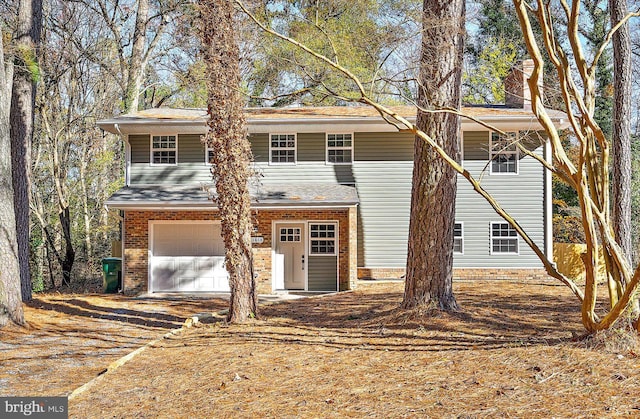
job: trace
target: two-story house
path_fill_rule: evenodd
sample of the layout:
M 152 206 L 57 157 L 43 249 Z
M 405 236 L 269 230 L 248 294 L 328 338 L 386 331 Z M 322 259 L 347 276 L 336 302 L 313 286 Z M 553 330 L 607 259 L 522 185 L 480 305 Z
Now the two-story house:
M 259 293 L 291 290 L 332 291 L 354 288 L 357 278 L 401 277 L 405 270 L 409 221 L 414 137 L 398 131 L 383 121 L 375 111 L 367 107 L 255 108 L 245 110 L 257 177 L 251 185 L 254 230 L 253 243 Z M 101 129 L 121 135 L 126 149 L 125 186 L 109 199 L 107 205 L 122 212 L 123 279 L 125 293 L 156 292 L 228 291 L 219 218 L 212 197 L 209 151 L 200 140 L 207 129 L 205 109 L 150 109 L 98 122 Z M 508 106 L 464 107 L 463 112 L 511 134 L 508 140 L 469 119 L 462 119 L 461 158 L 464 166 L 510 211 L 549 258 L 552 254 L 551 177 L 536 160 L 504 142 L 517 137 L 529 150 L 550 161 L 550 147 L 538 134 L 541 128 L 530 110 L 525 66 L 511 78 Z M 458 278 L 537 277 L 545 275 L 541 262 L 501 217 L 460 177 L 458 184 L 454 238 L 454 272 Z M 415 107 L 396 107 L 397 113 L 415 120 Z M 558 127 L 565 124 L 565 114 L 556 111 L 551 115 Z

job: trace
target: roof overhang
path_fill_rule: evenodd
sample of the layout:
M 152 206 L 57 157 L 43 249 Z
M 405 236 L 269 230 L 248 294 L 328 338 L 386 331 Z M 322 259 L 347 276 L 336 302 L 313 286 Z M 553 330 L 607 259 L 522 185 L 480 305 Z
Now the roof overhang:
M 216 210 L 215 197 L 215 191 L 210 184 L 192 184 L 190 185 L 142 185 L 123 187 L 109 198 L 106 203 L 108 208 L 124 210 Z M 346 208 L 358 205 L 359 201 L 355 188 L 350 186 L 330 184 L 283 184 L 281 185 L 268 185 L 252 186 L 249 191 L 251 196 L 251 207 L 257 209 L 270 209 L 285 208 L 289 209 L 308 208 Z
M 258 117 L 249 112 L 247 123 L 249 133 L 288 132 L 325 132 L 330 131 L 353 132 L 396 132 L 398 128 L 386 122 L 378 115 L 354 116 L 337 115 L 281 116 Z M 182 115 L 178 109 L 174 113 L 151 112 L 134 114 L 98 121 L 97 125 L 104 130 L 116 134 L 147 134 L 164 133 L 168 131 L 189 134 L 205 134 L 207 130 L 207 116 L 205 110 L 184 110 Z M 529 130 L 543 130 L 542 126 L 531 112 L 521 109 L 493 107 L 464 108 L 470 115 L 486 124 L 504 131 Z M 461 126 L 463 131 L 487 131 L 490 129 L 469 118 L 461 117 Z M 549 111 L 549 116 L 558 129 L 568 128 L 568 120 L 565 113 L 557 111 Z M 415 124 L 416 116 L 409 116 L 405 118 Z

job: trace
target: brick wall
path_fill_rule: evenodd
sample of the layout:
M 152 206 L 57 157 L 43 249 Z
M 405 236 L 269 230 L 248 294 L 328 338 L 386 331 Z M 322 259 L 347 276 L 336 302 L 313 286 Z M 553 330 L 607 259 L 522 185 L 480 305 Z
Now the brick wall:
M 268 294 L 272 292 L 272 259 L 271 255 L 272 245 L 272 221 L 307 221 L 339 221 L 339 278 L 340 290 L 352 289 L 356 286 L 357 246 L 355 239 L 357 235 L 357 219 L 355 209 L 316 209 L 294 210 L 253 210 L 254 228 L 258 230 L 253 235 L 263 237 L 263 243 L 254 243 L 254 267 L 257 274 L 257 289 L 260 294 Z M 194 221 L 219 219 L 218 211 L 126 211 L 124 219 L 124 238 L 125 248 L 123 272 L 124 278 L 124 290 L 126 294 L 136 294 L 147 290 L 148 280 L 148 251 L 149 247 L 148 236 L 149 221 L 162 220 L 185 220 Z

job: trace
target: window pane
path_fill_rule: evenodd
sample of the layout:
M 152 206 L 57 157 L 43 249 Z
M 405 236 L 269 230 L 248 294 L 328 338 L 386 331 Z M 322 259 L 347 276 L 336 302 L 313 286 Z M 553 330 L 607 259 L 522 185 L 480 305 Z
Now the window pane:
M 334 255 L 336 250 L 335 247 L 336 224 L 310 224 L 309 232 L 310 236 L 310 253 L 318 255 L 326 254 L 327 255 Z

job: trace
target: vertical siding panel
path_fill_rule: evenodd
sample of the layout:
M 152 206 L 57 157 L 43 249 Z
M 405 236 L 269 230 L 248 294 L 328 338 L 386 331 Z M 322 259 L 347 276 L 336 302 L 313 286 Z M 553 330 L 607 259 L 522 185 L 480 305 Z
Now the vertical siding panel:
M 198 134 L 192 134 L 184 135 L 178 135 L 178 163 L 200 163 L 204 164 L 205 160 L 205 150 Z
M 308 261 L 308 287 L 309 291 L 337 291 L 337 256 L 309 256 Z
M 142 135 L 129 135 L 128 139 L 131 146 L 131 163 L 150 163 L 150 137 L 147 133 Z

